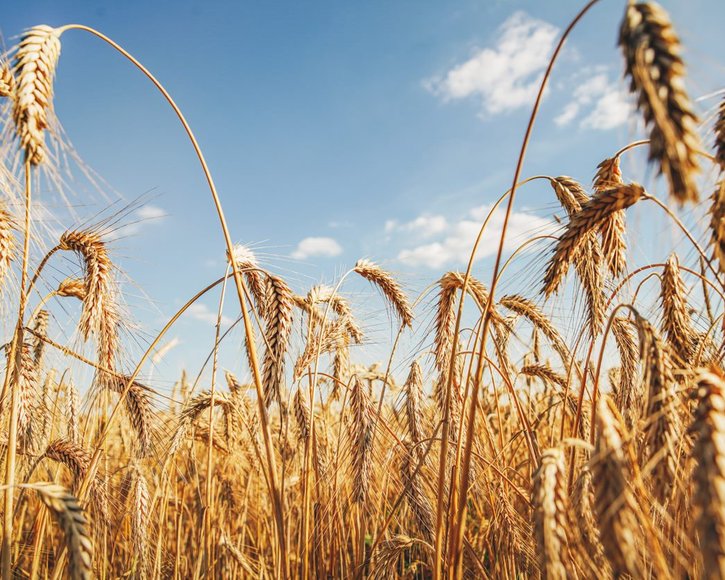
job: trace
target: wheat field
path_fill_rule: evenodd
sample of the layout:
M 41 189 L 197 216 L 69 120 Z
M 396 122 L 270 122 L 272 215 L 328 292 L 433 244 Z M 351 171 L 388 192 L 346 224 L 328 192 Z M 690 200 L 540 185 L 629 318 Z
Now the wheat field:
M 568 176 L 525 176 L 524 161 L 541 100 L 565 39 L 596 0 L 583 7 L 562 35 L 542 81 L 511 184 L 498 203 L 509 219 L 518 192 L 534 179 L 546 182 L 562 226 L 554 239 L 546 239 L 526 295 L 500 291 L 520 253 L 505 259 L 506 220 L 492 268 L 474 267 L 477 240 L 467 270 L 442 272 L 420 296 L 410 295 L 403 280 L 373 260 L 361 259 L 333 284 L 298 289 L 259 261 L 250 247 L 235 244 L 214 181 L 190 126 L 167 90 L 136 58 L 100 31 L 81 25 L 31 27 L 0 61 L 1 150 L 0 183 L 0 251 L 6 360 L 0 404 L 3 508 L 2 577 L 34 578 L 725 578 L 725 203 L 725 98 L 710 119 L 699 119 L 684 83 L 686 74 L 679 39 L 667 13 L 654 2 L 626 2 L 617 36 L 625 74 L 644 134 L 606 159 L 591 159 L 591 187 Z M 200 288 L 147 344 L 142 356 L 131 355 L 125 303 L 106 224 L 73 225 L 55 237 L 34 226 L 40 182 L 58 177 L 58 144 L 64 137 L 53 109 L 53 87 L 64 34 L 91 34 L 141 71 L 176 113 L 200 162 L 226 244 L 226 269 L 214 280 L 200 280 Z M 210 380 L 195 378 L 196 367 L 179 377 L 169 397 L 143 378 L 180 317 L 203 296 L 234 296 L 244 376 L 226 371 L 221 305 L 209 357 Z M 627 212 L 633 206 L 646 205 L 669 222 L 682 242 L 643 263 L 631 263 Z M 368 299 L 388 311 L 392 339 L 387 359 L 364 365 L 365 326 L 345 290 L 352 279 L 367 283 Z M 630 155 L 651 168 L 656 189 L 631 181 L 619 163 Z M 700 217 L 685 224 L 679 216 L 686 209 Z

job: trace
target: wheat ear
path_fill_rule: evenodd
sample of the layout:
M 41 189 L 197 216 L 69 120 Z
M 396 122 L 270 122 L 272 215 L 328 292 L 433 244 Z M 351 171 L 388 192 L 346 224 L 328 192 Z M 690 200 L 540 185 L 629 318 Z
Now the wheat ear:
M 587 242 L 587 234 L 600 227 L 605 220 L 615 212 L 628 208 L 640 200 L 645 193 L 644 189 L 640 184 L 632 183 L 602 192 L 590 199 L 579 212 L 572 216 L 565 231 L 559 239 L 554 254 L 547 266 L 544 280 L 543 292 L 547 297 L 557 290 L 574 258 L 578 256 L 583 244 Z
M 698 404 L 694 421 L 690 430 L 694 436 L 692 455 L 697 462 L 693 472 L 694 487 L 693 502 L 696 508 L 695 519 L 704 566 L 704 577 L 710 579 L 725 577 L 725 377 L 721 369 L 713 367 L 708 371 L 701 372 L 698 377 Z
M 648 389 L 644 420 L 644 448 L 646 463 L 654 463 L 652 487 L 654 495 L 662 503 L 668 498 L 675 483 L 679 459 L 680 439 L 683 431 L 677 408 L 677 396 L 672 364 L 668 349 L 653 326 L 645 320 L 637 320 L 640 331 L 641 351 L 644 371 L 643 380 Z
M 407 297 L 399 284 L 390 273 L 384 270 L 379 266 L 371 261 L 366 259 L 361 259 L 355 264 L 354 271 L 367 280 L 378 287 L 389 302 L 398 316 L 403 325 L 412 328 L 413 312 Z
M 266 281 L 265 296 L 265 338 L 267 346 L 263 362 L 262 375 L 263 379 L 265 404 L 269 407 L 274 400 L 280 401 L 284 378 L 286 353 L 288 349 L 293 320 L 293 307 L 292 292 L 282 278 L 274 276 L 269 276 Z
M 676 254 L 672 254 L 666 262 L 661 280 L 661 289 L 660 296 L 663 313 L 663 325 L 669 345 L 674 353 L 678 356 L 681 363 L 687 363 L 694 353 L 698 341 L 697 334 L 693 328 L 686 297 L 687 290 L 681 276 L 678 258 Z
M 98 363 L 106 369 L 113 369 L 118 342 L 119 313 L 116 303 L 116 290 L 113 275 L 113 265 L 109 257 L 105 243 L 97 232 L 75 230 L 66 232 L 60 237 L 59 250 L 76 252 L 82 259 L 85 271 L 84 282 L 85 290 L 79 328 L 85 340 L 94 333 L 98 344 Z M 100 373 L 101 384 L 105 385 L 109 379 L 104 372 Z
M 566 491 L 564 455 L 560 449 L 546 449 L 542 454 L 539 467 L 534 475 L 534 483 L 532 495 L 532 501 L 534 512 L 534 534 L 536 539 L 542 577 L 550 580 L 557 579 L 563 580 L 567 578 L 567 570 L 571 568 L 569 553 L 568 497 Z
M 591 463 L 591 469 L 595 493 L 595 508 L 604 552 L 611 565 L 615 576 L 625 574 L 638 578 L 642 576 L 642 568 L 637 548 L 637 539 L 639 535 L 639 527 L 634 496 L 629 486 L 629 471 L 625 452 L 623 446 L 621 429 L 609 407 L 607 397 L 603 395 L 599 400 L 599 406 L 597 414 L 597 436 L 595 450 Z
M 626 252 L 627 248 L 625 240 L 626 224 L 625 212 L 620 210 L 611 214 L 600 226 L 599 231 L 601 237 L 602 251 L 605 262 L 612 276 L 617 277 L 621 276 L 626 268 Z M 598 170 L 593 182 L 593 188 L 596 194 L 621 186 L 623 182 L 619 164 L 619 156 L 602 160 L 598 166 Z
M 49 126 L 49 115 L 52 111 L 53 85 L 55 72 L 61 48 L 60 37 L 57 30 L 45 25 L 40 25 L 27 30 L 22 36 L 15 54 L 14 75 L 16 80 L 15 95 L 13 102 L 13 119 L 21 147 L 32 165 L 39 165 L 46 158 L 45 131 Z
M 3 58 L 0 62 L 0 98 L 14 98 L 15 94 L 16 84 L 15 77 L 7 62 Z
M 350 435 L 352 443 L 351 453 L 352 457 L 353 485 L 352 498 L 354 502 L 361 504 L 365 503 L 367 499 L 370 483 L 372 465 L 373 417 L 373 409 L 366 389 L 361 381 L 354 375 L 351 380 L 350 391 L 350 408 L 352 415 L 352 419 L 350 423 Z
M 630 80 L 630 90 L 637 95 L 638 106 L 650 131 L 649 159 L 657 165 L 658 171 L 666 177 L 672 197 L 681 203 L 698 201 L 699 197 L 695 178 L 700 169 L 696 153 L 702 148 L 696 130 L 697 120 L 683 82 L 685 70 L 679 41 L 667 13 L 655 2 L 629 2 L 620 28 L 619 43 L 625 58 L 625 72 Z
M 41 500 L 51 511 L 63 532 L 69 556 L 68 569 L 68 576 L 74 580 L 90 580 L 93 576 L 92 566 L 93 558 L 93 545 L 90 532 L 90 524 L 77 498 L 60 485 L 43 482 L 23 485 L 26 487 L 37 491 Z

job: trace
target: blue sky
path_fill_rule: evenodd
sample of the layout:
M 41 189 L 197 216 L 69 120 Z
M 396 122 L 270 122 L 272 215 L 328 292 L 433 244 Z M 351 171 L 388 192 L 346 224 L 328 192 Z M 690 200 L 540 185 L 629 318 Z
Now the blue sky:
M 446 270 L 462 267 L 485 210 L 510 184 L 533 93 L 560 32 L 583 3 L 566 0 L 544 2 L 499 0 L 326 2 L 114 2 L 25 0 L 2 5 L 0 24 L 7 46 L 26 27 L 42 23 L 57 26 L 76 21 L 99 29 L 127 48 L 161 80 L 185 113 L 200 142 L 216 180 L 235 241 L 252 245 L 263 265 L 284 276 L 300 292 L 319 281 L 332 281 L 361 257 L 369 257 L 398 272 L 411 288 L 419 289 Z M 80 157 L 128 201 L 144 196 L 145 206 L 128 214 L 127 222 L 142 220 L 111 246 L 128 278 L 129 303 L 150 334 L 188 297 L 224 271 L 224 246 L 202 173 L 175 117 L 149 83 L 117 54 L 86 33 L 64 33 L 55 96 L 55 111 Z M 616 38 L 624 1 L 602 0 L 576 28 L 557 67 L 539 119 L 523 174 L 569 174 L 588 185 L 598 162 L 641 134 L 628 108 Z M 725 44 L 721 30 L 725 7 L 719 0 L 698 0 L 665 3 L 682 38 L 689 67 L 688 89 L 695 99 L 723 88 Z M 169 373 L 201 362 L 196 345 L 211 344 L 210 324 L 217 298 L 211 297 L 171 333 L 181 341 L 166 365 Z M 552 195 L 542 183 L 520 196 L 512 234 L 551 231 Z M 78 194 L 78 212 L 84 219 L 104 209 L 103 198 Z M 476 274 L 488 281 L 492 244 L 485 242 Z M 697 102 L 704 117 L 715 109 L 717 97 Z M 365 309 L 380 308 L 363 299 Z

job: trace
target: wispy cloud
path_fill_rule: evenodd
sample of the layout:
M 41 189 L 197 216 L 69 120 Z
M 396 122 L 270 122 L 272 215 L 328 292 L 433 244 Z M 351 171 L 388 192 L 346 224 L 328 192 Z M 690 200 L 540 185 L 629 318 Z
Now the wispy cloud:
M 158 223 L 165 219 L 168 215 L 164 209 L 153 205 L 145 205 L 133 211 L 127 219 L 127 222 L 115 231 L 117 236 L 129 236 L 137 234 L 145 227 L 149 225 Z
M 218 313 L 212 310 L 205 304 L 196 302 L 192 304 L 185 312 L 185 316 L 203 322 L 214 325 L 217 323 Z M 221 321 L 223 325 L 228 325 L 232 323 L 232 319 L 226 316 L 222 315 L 222 319 Z
M 622 89 L 617 82 L 609 79 L 606 69 L 600 67 L 590 72 L 590 77 L 582 82 L 579 74 L 570 81 L 579 83 L 572 95 L 572 99 L 554 120 L 556 124 L 563 127 L 568 125 L 578 117 L 582 117 L 579 122 L 579 126 L 586 129 L 607 130 L 615 128 L 625 123 L 632 111 L 632 106 Z
M 528 105 L 533 102 L 544 70 L 552 52 L 559 29 L 550 23 L 534 18 L 522 11 L 517 11 L 502 24 L 498 31 L 494 46 L 477 50 L 471 58 L 453 68 L 443 75 L 431 78 L 424 82 L 427 89 L 445 101 L 474 97 L 480 99 L 482 115 L 488 116 L 510 111 Z
M 445 231 L 448 226 L 446 218 L 440 215 L 421 215 L 413 220 L 401 223 L 397 220 L 388 220 L 385 224 L 385 232 L 390 233 L 398 231 L 415 233 L 423 237 L 428 237 L 439 233 Z
M 439 239 L 433 242 L 402 249 L 398 254 L 397 259 L 407 265 L 417 267 L 421 266 L 435 269 L 451 265 L 461 265 L 466 263 L 484 219 L 491 210 L 492 205 L 484 205 L 470 210 L 464 218 L 454 222 L 446 227 Z M 558 226 L 553 222 L 525 212 L 515 212 L 510 216 L 505 247 L 509 251 L 516 249 L 524 240 L 533 236 L 553 233 Z M 500 207 L 492 214 L 475 259 L 479 260 L 492 255 L 496 252 L 502 231 L 505 212 Z
M 339 243 L 335 239 L 328 237 L 307 237 L 300 241 L 295 249 L 290 255 L 292 258 L 302 260 L 311 257 L 332 257 L 340 255 L 343 250 Z

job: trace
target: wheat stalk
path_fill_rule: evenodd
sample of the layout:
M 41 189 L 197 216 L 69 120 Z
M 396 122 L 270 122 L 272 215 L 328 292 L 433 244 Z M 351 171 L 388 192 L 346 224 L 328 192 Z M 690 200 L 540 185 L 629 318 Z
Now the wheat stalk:
M 618 384 L 613 397 L 614 402 L 622 415 L 628 429 L 632 429 L 638 420 L 642 394 L 637 375 L 637 370 L 639 355 L 639 348 L 636 342 L 636 338 L 631 321 L 626 318 L 619 316 L 613 319 L 611 328 L 619 354 L 621 364 Z
M 132 523 L 134 552 L 136 560 L 137 573 L 140 578 L 146 578 L 148 566 L 148 530 L 150 515 L 150 496 L 146 480 L 138 466 L 134 466 L 133 471 L 134 484 L 133 489 Z

